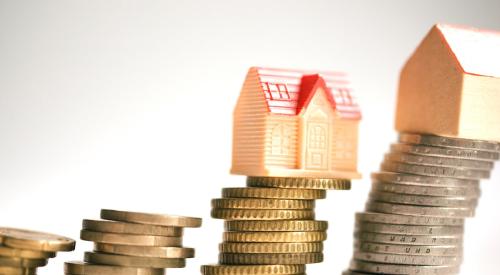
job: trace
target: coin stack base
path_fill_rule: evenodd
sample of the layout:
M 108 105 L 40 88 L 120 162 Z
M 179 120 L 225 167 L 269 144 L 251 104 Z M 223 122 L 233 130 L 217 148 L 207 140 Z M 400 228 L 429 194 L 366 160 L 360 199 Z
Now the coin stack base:
M 305 265 L 323 261 L 323 242 L 326 238 L 327 222 L 314 220 L 315 216 L 315 200 L 326 198 L 326 189 L 350 189 L 350 180 L 328 179 L 255 177 L 248 177 L 247 182 L 248 187 L 238 188 L 223 188 L 222 193 L 222 198 L 212 200 L 212 218 L 225 219 L 224 226 L 223 241 L 219 246 L 219 265 L 203 265 L 200 272 L 205 275 L 274 274 L 305 274 L 306 269 Z
M 91 275 L 96 274 L 106 275 L 110 274 L 137 275 L 160 275 L 165 274 L 165 268 L 185 268 L 186 258 L 193 258 L 195 253 L 194 249 L 182 247 L 183 231 L 185 227 L 201 227 L 201 219 L 189 217 L 112 210 L 102 209 L 101 214 L 101 220 L 83 220 L 81 234 L 81 239 L 94 242 L 94 251 L 85 253 L 84 262 L 74 261 L 65 263 L 64 274 L 87 274 Z
M 372 174 L 373 184 L 365 212 L 356 214 L 354 253 L 349 269 L 342 274 L 350 274 L 458 274 L 463 254 L 464 222 L 466 218 L 473 216 L 480 196 L 480 180 L 488 178 L 496 160 L 500 157 L 499 144 L 495 142 L 472 140 L 425 135 L 401 133 L 398 143 L 392 145 L 381 166 L 381 171 Z

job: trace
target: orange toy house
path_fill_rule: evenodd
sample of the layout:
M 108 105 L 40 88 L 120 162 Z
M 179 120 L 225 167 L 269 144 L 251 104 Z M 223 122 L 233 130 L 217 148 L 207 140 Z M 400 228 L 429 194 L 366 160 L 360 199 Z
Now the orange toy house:
M 357 171 L 357 144 L 358 126 L 361 114 L 347 81 L 344 73 L 323 72 L 319 74 L 312 72 L 252 67 L 248 72 L 234 112 L 232 173 L 253 176 L 289 177 L 336 178 L 352 179 L 361 177 Z

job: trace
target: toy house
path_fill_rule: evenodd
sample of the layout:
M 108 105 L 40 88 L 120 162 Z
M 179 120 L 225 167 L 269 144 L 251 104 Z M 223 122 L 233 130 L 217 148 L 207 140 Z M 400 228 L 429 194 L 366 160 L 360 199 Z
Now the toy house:
M 496 141 L 500 141 L 500 118 L 499 114 L 500 106 L 500 33 L 469 28 L 438 24 L 432 28 L 405 65 L 401 73 L 397 106 L 396 127 L 397 131 L 431 134 L 445 136 Z
M 361 177 L 357 171 L 357 144 L 358 126 L 361 116 L 358 105 L 353 97 L 345 74 L 330 72 L 313 72 L 254 67 L 249 70 L 234 111 L 232 173 L 253 176 L 294 177 L 329 178 L 338 178 L 351 179 Z

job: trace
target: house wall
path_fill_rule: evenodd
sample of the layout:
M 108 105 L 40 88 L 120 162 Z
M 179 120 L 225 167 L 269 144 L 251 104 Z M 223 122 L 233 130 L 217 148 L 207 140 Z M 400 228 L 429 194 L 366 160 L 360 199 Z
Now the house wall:
M 291 169 L 297 169 L 298 136 L 298 120 L 296 116 L 283 115 L 269 114 L 266 119 L 267 123 L 267 127 L 265 135 L 265 153 L 264 162 L 266 167 L 275 167 Z
M 359 122 L 356 120 L 350 120 L 342 119 L 338 116 L 334 117 L 332 125 L 333 131 L 331 143 L 331 170 L 338 170 L 357 171 L 357 156 L 358 130 Z
M 233 120 L 233 136 L 232 159 L 232 164 L 231 173 L 249 175 L 257 168 L 262 167 L 264 162 L 264 153 L 266 149 L 265 141 L 267 129 L 266 125 L 267 107 L 264 96 L 260 90 L 261 89 L 256 70 L 251 68 L 248 73 L 237 103 L 235 108 Z

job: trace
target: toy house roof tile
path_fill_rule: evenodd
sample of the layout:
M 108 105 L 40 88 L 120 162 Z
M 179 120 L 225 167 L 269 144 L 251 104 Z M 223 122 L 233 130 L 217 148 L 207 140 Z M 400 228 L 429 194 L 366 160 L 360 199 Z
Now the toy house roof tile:
M 500 32 L 483 30 L 467 27 L 462 27 L 443 24 L 437 24 L 435 27 L 439 32 L 452 53 L 461 67 L 464 73 L 476 75 L 495 77 L 500 77 Z
M 297 115 L 306 107 L 319 85 L 323 86 L 328 99 L 341 118 L 350 119 L 361 119 L 361 111 L 354 97 L 345 73 L 335 72 L 300 71 L 283 69 L 267 68 L 258 67 L 256 68 L 261 87 L 267 103 L 268 111 L 274 114 L 289 115 Z

